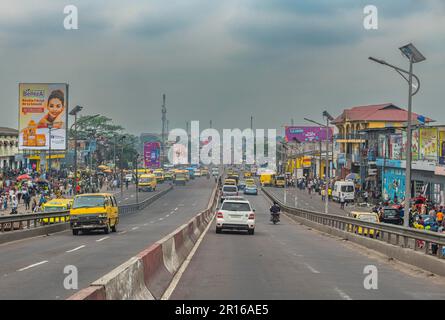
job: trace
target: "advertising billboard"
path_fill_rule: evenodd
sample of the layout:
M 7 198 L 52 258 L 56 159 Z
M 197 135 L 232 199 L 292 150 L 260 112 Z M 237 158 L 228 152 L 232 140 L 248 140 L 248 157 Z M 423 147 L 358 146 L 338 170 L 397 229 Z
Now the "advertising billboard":
M 59 84 L 41 83 L 19 83 L 19 150 L 49 150 L 50 146 L 52 150 L 66 150 L 67 146 L 68 96 L 68 85 L 60 83 Z M 49 136 L 51 130 L 51 143 Z
M 146 168 L 159 168 L 160 166 L 160 143 L 158 142 L 145 142 L 144 145 L 144 163 Z
M 438 144 L 437 128 L 420 128 L 420 156 L 421 160 L 436 160 L 438 153 L 438 147 L 437 142 Z
M 301 143 L 304 142 L 311 142 L 326 141 L 326 127 L 308 126 L 285 126 L 285 136 L 286 142 L 291 142 L 295 140 Z M 333 129 L 329 127 L 328 134 L 328 139 L 331 140 L 333 133 Z

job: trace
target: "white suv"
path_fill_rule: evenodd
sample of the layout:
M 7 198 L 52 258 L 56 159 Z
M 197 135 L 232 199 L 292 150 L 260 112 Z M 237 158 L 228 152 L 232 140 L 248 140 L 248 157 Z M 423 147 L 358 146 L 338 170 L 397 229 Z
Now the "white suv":
M 241 230 L 247 230 L 250 235 L 254 235 L 255 221 L 255 211 L 247 200 L 233 199 L 227 199 L 222 203 L 221 208 L 217 211 L 216 222 L 216 233 L 221 233 L 222 229 Z

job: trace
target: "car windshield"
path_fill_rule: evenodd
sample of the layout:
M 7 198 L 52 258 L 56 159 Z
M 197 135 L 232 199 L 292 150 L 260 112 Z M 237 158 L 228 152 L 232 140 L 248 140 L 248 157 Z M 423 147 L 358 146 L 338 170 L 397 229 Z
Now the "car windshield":
M 80 197 L 76 197 L 74 201 L 73 207 L 74 209 L 79 208 L 96 207 L 100 207 L 104 206 L 105 200 L 106 199 L 102 196 L 82 196 Z
M 283 177 L 277 177 L 276 180 L 280 181 L 284 181 L 286 179 Z
M 384 211 L 384 215 L 388 217 L 393 217 L 397 215 L 397 210 L 393 209 L 385 209 Z
M 352 192 L 354 191 L 354 187 L 352 186 L 342 186 L 341 189 L 342 192 Z
M 241 202 L 224 202 L 222 208 L 222 210 L 231 211 L 251 211 L 249 203 Z
M 377 222 L 377 220 L 376 216 L 372 215 L 360 215 L 359 214 L 358 219 L 361 220 L 369 222 Z
M 57 206 L 45 206 L 44 208 L 44 212 L 54 212 L 65 211 L 66 209 L 65 207 Z
M 233 186 L 224 186 L 223 188 L 223 192 L 237 192 L 237 187 Z
M 152 182 L 153 178 L 140 178 L 139 181 L 141 183 L 147 183 Z

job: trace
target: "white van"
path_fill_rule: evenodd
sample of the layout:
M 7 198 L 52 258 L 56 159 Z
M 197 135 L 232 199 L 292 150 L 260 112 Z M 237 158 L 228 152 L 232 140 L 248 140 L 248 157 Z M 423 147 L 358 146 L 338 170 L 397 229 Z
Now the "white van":
M 355 193 L 355 186 L 353 181 L 339 181 L 335 182 L 334 187 L 332 191 L 332 199 L 339 202 L 341 193 L 344 195 L 346 203 L 347 202 L 352 202 L 354 201 Z

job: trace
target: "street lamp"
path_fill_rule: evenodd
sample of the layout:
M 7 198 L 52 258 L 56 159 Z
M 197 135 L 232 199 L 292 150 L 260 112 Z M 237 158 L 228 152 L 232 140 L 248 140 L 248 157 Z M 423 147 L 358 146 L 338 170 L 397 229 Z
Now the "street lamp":
M 326 131 L 326 153 L 325 162 L 326 160 L 325 169 L 325 214 L 328 214 L 328 192 L 329 172 L 328 168 L 329 164 L 329 122 L 335 119 L 326 111 L 325 110 L 322 114 L 323 117 L 326 117 L 326 125 L 320 123 L 310 119 L 306 118 L 304 118 L 305 120 L 316 124 L 322 127 L 325 127 Z M 320 159 L 321 157 L 321 147 L 320 149 Z M 320 171 L 320 177 L 321 175 L 321 169 Z M 320 164 L 321 166 L 321 162 L 320 160 Z
M 51 177 L 51 139 L 52 141 L 51 131 L 53 127 L 53 124 L 51 123 L 49 123 L 47 127 L 48 127 L 49 131 L 49 142 L 48 157 L 48 161 L 47 179 L 49 180 L 48 178 Z
M 74 151 L 74 174 L 73 187 L 74 195 L 78 194 L 77 193 L 77 115 L 83 108 L 82 106 L 76 105 L 69 113 L 69 115 L 73 115 L 75 117 L 75 121 L 73 125 L 75 126 L 75 131 L 74 144 L 75 142 Z
M 417 94 L 420 88 L 420 81 L 418 77 L 413 74 L 413 64 L 427 60 L 417 49 L 412 43 L 406 45 L 399 48 L 403 55 L 409 59 L 409 71 L 400 68 L 390 64 L 383 60 L 381 60 L 371 57 L 369 59 L 378 63 L 391 67 L 397 72 L 408 82 L 409 86 L 408 109 L 407 134 L 406 161 L 405 193 L 404 216 L 404 226 L 409 227 L 409 216 L 411 192 L 411 171 L 412 159 L 411 155 L 412 139 L 412 97 Z M 413 78 L 415 78 L 417 83 L 415 91 L 413 93 Z M 408 79 L 406 78 L 406 74 L 408 75 Z

